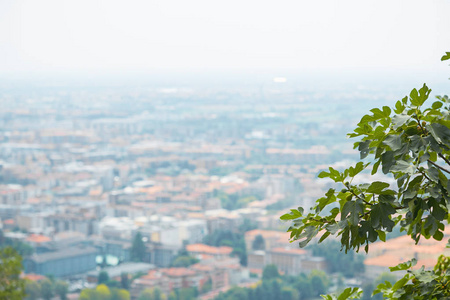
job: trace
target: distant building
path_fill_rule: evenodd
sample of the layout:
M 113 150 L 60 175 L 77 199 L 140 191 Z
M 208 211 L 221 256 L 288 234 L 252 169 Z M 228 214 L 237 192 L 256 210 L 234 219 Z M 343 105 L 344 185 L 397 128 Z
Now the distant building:
M 277 266 L 278 270 L 288 275 L 297 275 L 303 272 L 302 263 L 307 253 L 305 250 L 301 249 L 289 248 L 284 248 L 280 247 L 278 248 L 274 248 L 267 252 L 268 258 L 266 262 L 269 264 L 273 264 Z
M 203 244 L 191 244 L 186 246 L 186 249 L 189 254 L 193 256 L 199 256 L 206 255 L 218 259 L 222 258 L 229 257 L 233 250 L 231 247 L 224 246 L 218 247 L 211 246 Z
M 323 257 L 312 257 L 308 256 L 303 259 L 301 263 L 302 265 L 302 272 L 307 274 L 311 272 L 313 270 L 318 270 L 322 271 L 327 272 L 328 268 L 328 264 L 325 258 Z
M 91 214 L 81 215 L 83 214 L 67 213 L 60 214 L 56 214 L 50 215 L 45 217 L 45 221 L 47 225 L 53 227 L 56 233 L 66 231 L 73 231 L 80 232 L 88 236 L 98 234 L 98 230 L 99 220 L 95 215 Z
M 147 273 L 155 268 L 155 266 L 151 264 L 136 262 L 129 262 L 125 263 L 112 267 L 108 267 L 101 270 L 95 270 L 88 272 L 87 277 L 87 281 L 91 283 L 97 283 L 98 277 L 101 272 L 106 272 L 110 279 L 116 280 L 120 281 L 120 278 L 123 273 L 130 275 L 141 273 Z
M 423 266 L 427 269 L 432 269 L 436 263 L 438 258 L 441 254 L 448 256 L 450 255 L 450 248 L 446 248 L 447 241 L 450 237 L 450 226 L 446 226 L 444 233 L 444 238 L 440 241 L 432 239 L 421 239 L 417 245 L 415 243 L 410 236 L 406 235 L 391 239 L 390 239 L 385 242 L 380 241 L 372 244 L 366 259 L 364 261 L 366 276 L 373 279 L 380 275 L 381 273 L 389 271 L 389 267 L 392 267 L 409 260 L 413 257 L 417 259 L 416 269 Z M 403 276 L 405 272 L 395 272 L 394 275 Z
M 255 229 L 245 233 L 245 240 L 247 249 L 250 250 L 252 249 L 253 242 L 256 236 L 260 235 L 263 237 L 265 244 L 265 249 L 269 249 L 282 246 L 287 246 L 292 248 L 292 244 L 289 243 L 290 234 L 289 232 L 285 232 L 269 230 L 265 230 Z
M 84 273 L 96 268 L 96 257 L 98 253 L 98 249 L 91 247 L 87 247 L 83 248 L 68 248 L 56 251 L 38 254 L 34 254 L 29 257 L 25 258 L 23 262 L 25 273 L 33 273 L 43 275 L 52 275 L 56 277 L 66 277 Z

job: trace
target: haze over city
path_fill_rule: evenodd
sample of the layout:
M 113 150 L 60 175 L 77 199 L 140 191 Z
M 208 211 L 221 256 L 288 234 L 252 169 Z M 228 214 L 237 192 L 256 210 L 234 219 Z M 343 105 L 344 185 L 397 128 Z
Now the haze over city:
M 298 242 L 290 242 L 289 224 L 279 217 L 301 205 L 306 211 L 335 184 L 316 176 L 330 166 L 340 170 L 360 160 L 360 153 L 346 136 L 372 108 L 396 105 L 396 101 L 427 84 L 432 90 L 430 98 L 448 93 L 450 67 L 439 59 L 450 49 L 450 1 L 364 1 L 358 0 L 290 1 L 208 1 L 204 0 L 130 1 L 0 0 L 0 254 L 12 247 L 19 277 L 25 287 L 19 299 L 130 299 L 149 300 L 232 299 L 320 299 L 321 294 L 339 292 L 348 286 L 361 288 L 365 299 L 382 299 L 370 296 L 376 284 L 397 279 L 387 268 L 412 257 L 430 270 L 440 254 L 450 255 L 444 244 L 450 236 L 450 228 L 443 228 L 443 241 L 422 239 L 418 245 L 397 229 L 385 230 L 386 242 L 373 241 L 369 253 L 342 252 L 339 238 L 301 248 Z M 366 169 L 353 183 L 358 184 L 377 180 L 396 185 L 393 176 L 379 173 L 372 176 Z

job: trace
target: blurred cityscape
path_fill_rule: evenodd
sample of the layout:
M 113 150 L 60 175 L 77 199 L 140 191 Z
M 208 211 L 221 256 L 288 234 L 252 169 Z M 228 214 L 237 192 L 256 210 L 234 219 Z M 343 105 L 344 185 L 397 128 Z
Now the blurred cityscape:
M 420 259 L 418 265 L 434 266 L 436 257 L 445 252 L 445 242 L 425 241 L 412 249 L 410 239 L 393 233 L 383 245 L 373 244 L 369 255 L 353 254 L 348 259 L 333 242 L 304 249 L 289 241 L 288 225 L 278 218 L 292 207 L 311 207 L 333 183 L 317 178 L 317 174 L 332 165 L 339 168 L 360 159 L 346 135 L 370 108 L 393 103 L 404 91 L 363 88 L 313 90 L 292 85 L 279 77 L 266 83 L 226 87 L 112 87 L 72 88 L 68 86 L 50 87 L 4 88 L 0 89 L 0 209 L 1 245 L 13 245 L 23 257 L 24 276 L 37 285 L 48 279 L 66 284 L 69 299 L 88 299 L 88 291 L 102 283 L 111 288 L 128 290 L 131 299 L 213 299 L 236 287 L 251 288 L 275 266 L 279 273 L 297 278 L 295 291 L 284 288 L 284 299 L 315 298 L 316 285 L 308 295 L 298 281 L 314 283 L 313 277 L 322 279 L 319 285 L 331 292 L 344 285 L 362 286 L 375 280 L 392 266 L 413 257 Z M 30 282 L 28 289 L 29 299 L 34 299 Z M 369 177 L 363 173 L 361 181 Z

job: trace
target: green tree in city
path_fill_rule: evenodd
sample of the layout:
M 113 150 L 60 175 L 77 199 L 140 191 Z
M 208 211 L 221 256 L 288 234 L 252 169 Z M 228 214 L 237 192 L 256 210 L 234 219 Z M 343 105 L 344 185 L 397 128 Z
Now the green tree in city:
M 242 231 L 238 232 L 234 232 L 230 230 L 217 230 L 211 233 L 210 233 L 203 238 L 203 242 L 208 245 L 219 247 L 220 246 L 228 246 L 233 248 L 232 255 L 239 257 L 241 265 L 246 266 L 247 264 L 247 256 L 245 240 L 245 232 Z M 247 223 L 248 226 L 251 223 Z
M 127 290 L 123 289 L 113 288 L 111 290 L 111 295 L 110 299 L 113 300 L 130 300 L 130 294 Z
M 20 276 L 22 269 L 22 259 L 20 255 L 13 248 L 8 246 L 0 250 L 0 299 L 9 299 L 13 300 L 18 299 L 23 299 L 25 296 L 25 280 L 20 278 Z
M 252 244 L 252 249 L 255 250 L 265 250 L 265 241 L 262 235 L 260 235 L 260 234 L 256 236 Z
M 295 287 L 298 292 L 300 300 L 307 299 L 311 297 L 312 297 L 313 293 L 312 285 L 311 284 L 310 279 L 305 276 L 300 275 L 294 284 Z
M 213 286 L 212 278 L 210 276 L 207 281 L 203 284 L 201 291 L 201 293 L 206 293 L 211 291 Z
M 108 286 L 104 284 L 100 284 L 95 288 L 96 296 L 94 297 L 98 297 L 95 299 L 104 300 L 109 300 L 111 297 L 111 292 Z
M 107 272 L 105 271 L 101 271 L 98 276 L 97 283 L 100 284 L 104 284 L 108 282 L 109 280 L 109 276 Z
M 143 262 L 145 257 L 146 249 L 142 236 L 140 232 L 137 232 L 134 238 L 132 243 L 131 254 L 131 260 L 137 262 Z
M 278 271 L 277 266 L 273 264 L 270 264 L 266 266 L 265 265 L 262 276 L 263 280 L 268 280 L 278 278 L 280 275 Z
M 363 273 L 365 268 L 363 263 L 364 257 L 362 254 L 358 254 L 353 251 L 348 251 L 346 254 L 340 251 L 342 245 L 336 240 L 328 240 L 320 244 L 314 244 L 310 246 L 311 251 L 314 256 L 324 257 L 327 262 L 328 270 L 332 273 L 340 273 L 349 278 L 357 276 L 359 273 Z
M 81 300 L 130 300 L 130 293 L 126 290 L 113 287 L 112 289 L 105 284 L 100 284 L 94 289 L 85 289 L 81 291 L 79 298 Z
M 315 236 L 320 235 L 319 244 L 331 235 L 338 235 L 343 250 L 369 251 L 370 244 L 378 240 L 385 241 L 386 235 L 397 226 L 417 243 L 421 238 L 442 240 L 444 236 L 443 230 L 449 219 L 450 195 L 450 99 L 446 96 L 439 96 L 430 104 L 425 104 L 429 97 L 431 91 L 425 84 L 419 90 L 413 89 L 409 95 L 398 101 L 392 109 L 386 106 L 372 109 L 370 114 L 363 116 L 356 129 L 348 137 L 360 139 L 353 145 L 359 150 L 362 161 L 342 171 L 331 168 L 318 174 L 320 178 L 329 178 L 337 184 L 342 185 L 340 189 L 330 188 L 324 197 L 317 200 L 313 210 L 307 211 L 300 207 L 280 217 L 284 220 L 289 220 L 293 222 L 289 229 L 292 241 L 299 241 L 299 247 L 305 247 Z M 394 284 L 380 284 L 374 293 L 381 292 L 386 299 L 442 299 L 450 294 L 449 258 L 442 255 L 433 271 L 417 270 L 410 269 L 416 263 L 415 259 L 391 268 L 391 271 L 407 270 L 406 275 Z M 380 172 L 391 175 L 396 181 L 396 185 L 392 186 L 387 182 L 377 181 L 361 184 L 354 184 L 354 178 L 370 166 L 372 175 Z M 359 288 L 346 288 L 339 298 L 359 297 L 363 292 Z M 450 60 L 450 52 L 446 52 L 441 60 Z M 336 295 L 327 295 L 325 299 L 335 299 Z
M 54 292 L 53 285 L 52 281 L 46 278 L 47 279 L 44 279 L 39 282 L 40 286 L 41 296 L 44 300 L 49 300 L 53 298 Z
M 198 292 L 196 288 L 194 287 L 190 287 L 192 288 L 184 288 L 176 289 L 175 292 L 178 300 L 192 300 L 197 298 Z
M 199 262 L 199 259 L 196 258 L 191 256 L 179 256 L 175 258 L 171 265 L 173 267 L 188 267 Z
M 120 285 L 122 289 L 128 290 L 130 287 L 130 275 L 127 273 L 121 273 L 121 278 Z
M 143 290 L 139 296 L 138 300 L 165 300 L 166 298 L 166 297 L 158 287 L 157 287 L 149 289 L 150 288 Z
M 61 300 L 66 300 L 67 298 L 68 289 L 68 285 L 66 282 L 59 280 L 54 284 L 54 290 L 55 294 L 59 296 Z
M 168 300 L 177 300 L 177 296 L 175 292 L 173 291 L 169 293 Z
M 24 242 L 9 238 L 5 237 L 2 230 L 0 228 L 0 248 L 9 247 L 7 246 L 11 247 L 17 251 L 20 256 L 25 257 L 31 255 L 33 252 L 33 247 L 32 247 L 28 244 Z
M 40 296 L 40 285 L 35 281 L 27 280 L 25 286 L 26 299 L 31 300 L 37 300 Z

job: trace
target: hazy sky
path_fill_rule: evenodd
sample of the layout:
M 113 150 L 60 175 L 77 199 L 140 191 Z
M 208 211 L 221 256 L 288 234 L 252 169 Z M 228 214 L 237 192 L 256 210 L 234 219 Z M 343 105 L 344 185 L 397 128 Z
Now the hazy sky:
M 450 52 L 450 1 L 386 0 L 367 1 L 363 0 L 307 0 L 271 0 L 229 0 L 225 1 L 205 0 L 118 1 L 18 0 L 0 0 L 0 73 L 35 73 L 60 71 L 73 72 L 78 71 L 112 72 L 129 70 L 150 72 L 165 69 L 283 69 L 288 68 L 296 70 L 309 69 L 326 70 L 330 69 L 401 70 L 405 69 L 442 72 L 446 65 L 438 61 L 445 50 Z

